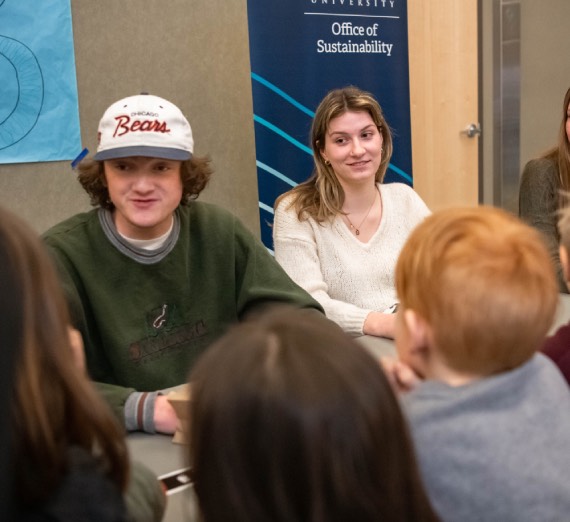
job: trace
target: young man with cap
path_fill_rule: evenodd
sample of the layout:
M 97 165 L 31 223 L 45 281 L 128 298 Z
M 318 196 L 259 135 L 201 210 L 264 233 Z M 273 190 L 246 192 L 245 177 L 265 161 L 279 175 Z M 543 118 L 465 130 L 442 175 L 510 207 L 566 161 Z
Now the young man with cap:
M 212 172 L 208 158 L 194 156 L 191 126 L 178 107 L 159 97 L 143 94 L 121 99 L 110 106 L 100 121 L 98 135 L 99 144 L 94 158 L 80 162 L 78 179 L 97 208 L 74 216 L 48 230 L 43 237 L 56 259 L 69 301 L 74 325 L 83 335 L 88 370 L 129 431 L 173 433 L 177 424 L 174 411 L 160 390 L 186 382 L 188 371 L 199 356 L 232 323 L 273 303 L 288 303 L 294 306 L 322 309 L 305 291 L 292 282 L 263 246 L 232 214 L 214 205 L 193 201 L 205 187 Z

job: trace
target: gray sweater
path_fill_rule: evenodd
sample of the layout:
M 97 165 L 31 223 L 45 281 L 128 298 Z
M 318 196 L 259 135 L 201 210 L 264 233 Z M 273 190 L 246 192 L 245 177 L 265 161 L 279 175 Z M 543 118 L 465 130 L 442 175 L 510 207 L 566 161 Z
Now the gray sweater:
M 402 399 L 410 423 L 425 485 L 434 507 L 443 521 L 456 522 L 496 521 L 501 522 L 558 522 L 570 520 L 570 399 L 570 390 L 557 368 L 543 355 L 537 354 L 529 362 L 514 370 L 458 387 L 452 387 L 437 381 L 428 381 Z
M 544 237 L 556 270 L 560 292 L 569 293 L 565 282 L 560 263 L 558 250 L 560 238 L 557 226 L 559 201 L 561 187 L 559 179 L 558 168 L 554 161 L 546 158 L 540 158 L 529 161 L 526 165 L 522 174 L 519 192 L 519 216 L 526 222 L 540 231 Z

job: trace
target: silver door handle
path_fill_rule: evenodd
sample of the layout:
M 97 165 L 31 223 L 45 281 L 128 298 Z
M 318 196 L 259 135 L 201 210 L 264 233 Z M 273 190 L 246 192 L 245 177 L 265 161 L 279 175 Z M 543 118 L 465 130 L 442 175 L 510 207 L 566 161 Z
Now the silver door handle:
M 476 136 L 481 134 L 481 129 L 479 125 L 480 124 L 471 123 L 471 124 L 461 131 L 460 130 L 461 134 L 465 134 L 467 137 L 472 138 Z

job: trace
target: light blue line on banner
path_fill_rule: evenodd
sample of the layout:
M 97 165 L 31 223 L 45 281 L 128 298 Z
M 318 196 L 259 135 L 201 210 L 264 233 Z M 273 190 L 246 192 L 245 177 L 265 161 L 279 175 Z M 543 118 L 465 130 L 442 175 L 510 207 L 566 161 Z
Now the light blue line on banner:
M 412 179 L 411 176 L 399 168 L 390 163 L 387 167 L 392 170 L 411 183 L 412 183 Z
M 259 202 L 259 208 L 260 208 L 273 215 L 274 214 L 274 210 L 271 207 L 264 203 L 260 201 Z
M 297 186 L 297 183 L 278 171 L 272 168 L 260 161 L 256 159 L 256 165 L 263 170 L 283 181 L 293 187 Z
M 314 112 L 309 109 L 297 101 L 289 95 L 273 84 L 267 80 L 263 78 L 257 74 L 252 72 L 251 77 L 277 94 L 302 111 L 304 112 L 312 118 L 314 117 Z
M 254 114 L 254 121 L 255 121 L 268 128 L 277 134 L 284 138 L 297 147 L 311 155 L 312 155 L 311 149 L 301 143 L 271 123 L 264 119 Z

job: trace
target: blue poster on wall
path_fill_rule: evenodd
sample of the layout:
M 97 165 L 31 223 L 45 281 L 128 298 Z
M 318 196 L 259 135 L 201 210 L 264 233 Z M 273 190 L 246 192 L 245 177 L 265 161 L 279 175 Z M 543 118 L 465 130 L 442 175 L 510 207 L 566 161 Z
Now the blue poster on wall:
M 0 163 L 13 163 L 64 160 L 75 159 L 81 148 L 70 0 L 0 0 Z
M 277 196 L 309 177 L 312 171 L 312 152 L 309 146 L 309 132 L 315 108 L 329 90 L 350 85 L 372 92 L 380 102 L 393 133 L 394 153 L 384 182 L 398 181 L 412 185 L 412 172 L 407 25 L 407 5 L 405 0 L 265 0 L 248 0 L 248 11 L 252 88 L 261 229 L 263 243 L 272 250 L 271 226 L 273 215 L 273 204 Z

